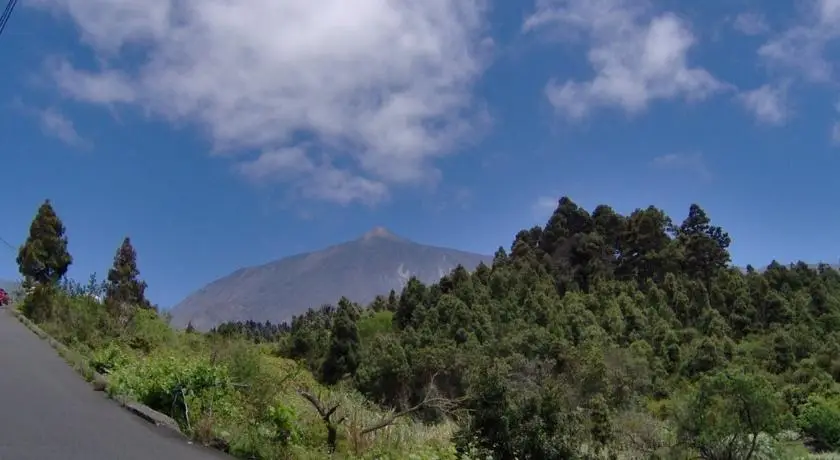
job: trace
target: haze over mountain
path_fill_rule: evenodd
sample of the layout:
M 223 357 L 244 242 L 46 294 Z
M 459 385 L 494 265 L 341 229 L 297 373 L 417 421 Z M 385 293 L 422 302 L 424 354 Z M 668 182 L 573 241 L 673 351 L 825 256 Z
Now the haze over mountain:
M 4 279 L 0 279 L 0 289 L 4 289 L 10 294 L 17 294 L 21 287 L 21 280 Z
M 5 279 L 0 279 L 0 289 L 3 289 L 8 291 L 16 289 L 19 285 L 19 282 L 11 280 Z
M 290 320 L 293 316 L 326 303 L 335 304 L 342 295 L 359 303 L 371 302 L 378 294 L 388 294 L 391 289 L 399 290 L 410 277 L 414 276 L 426 283 L 434 282 L 460 264 L 472 271 L 480 262 L 491 263 L 493 257 L 446 248 L 424 245 L 397 236 L 378 226 L 357 239 L 317 251 L 295 255 L 259 266 L 243 268 L 213 282 L 193 293 L 171 309 L 172 325 L 184 328 L 189 322 L 198 330 L 207 330 L 223 322 L 246 320 L 281 322 Z
M 0 289 L 5 290 L 10 297 L 13 302 L 18 300 L 21 295 L 20 286 L 21 288 L 21 282 L 18 280 L 4 279 L 0 279 Z

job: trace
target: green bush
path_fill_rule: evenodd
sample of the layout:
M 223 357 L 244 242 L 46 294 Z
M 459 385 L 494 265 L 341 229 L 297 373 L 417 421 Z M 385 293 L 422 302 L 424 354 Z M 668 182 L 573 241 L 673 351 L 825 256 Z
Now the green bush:
M 126 326 L 126 331 L 122 334 L 123 338 L 131 348 L 147 353 L 173 341 L 175 336 L 174 332 L 160 317 L 154 310 L 148 309 L 137 309 Z
M 171 355 L 150 355 L 135 362 L 131 365 L 115 369 L 111 375 L 109 393 L 130 396 L 154 409 L 172 416 L 190 433 L 193 429 L 193 424 L 211 410 L 216 417 L 231 418 L 234 414 L 234 389 L 226 368 L 202 359 L 179 357 Z
M 282 404 L 277 404 L 268 408 L 268 419 L 271 423 L 274 430 L 273 436 L 273 440 L 284 446 L 292 444 L 298 443 L 301 435 L 297 424 L 298 415 L 293 408 Z
M 53 288 L 40 287 L 24 300 L 22 308 L 24 315 L 34 315 L 38 324 L 53 337 L 66 345 L 84 349 L 95 349 L 105 344 L 113 334 L 106 311 L 96 300 L 87 296 L 73 296 Z M 49 302 L 49 307 L 41 304 L 45 302 Z
M 840 398 L 826 398 L 818 396 L 812 396 L 801 412 L 798 419 L 799 425 L 803 433 L 810 438 L 815 448 L 821 451 L 829 451 L 840 450 Z
M 108 374 L 126 365 L 130 360 L 124 350 L 115 343 L 108 343 L 105 347 L 95 350 L 92 354 L 90 360 L 91 367 L 97 372 L 101 374 Z
M 28 318 L 36 323 L 43 323 L 52 319 L 53 313 L 56 309 L 55 301 L 60 296 L 55 287 L 48 285 L 37 285 L 25 298 L 22 302 L 20 308 L 21 312 Z

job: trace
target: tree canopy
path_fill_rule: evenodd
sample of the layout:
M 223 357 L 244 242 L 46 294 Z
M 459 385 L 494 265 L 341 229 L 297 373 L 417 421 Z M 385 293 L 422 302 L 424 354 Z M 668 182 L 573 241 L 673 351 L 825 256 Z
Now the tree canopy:
M 23 246 L 21 246 L 16 260 L 21 274 L 27 284 L 56 284 L 66 274 L 73 260 L 68 251 L 68 241 L 65 235 L 65 228 L 61 220 L 54 211 L 50 200 L 45 200 L 38 210 L 30 226 L 28 237 Z
M 132 245 L 129 237 L 125 237 L 115 255 L 113 265 L 107 276 L 105 303 L 112 306 L 126 304 L 150 309 L 151 305 L 145 296 L 146 282 L 139 279 L 139 272 L 136 259 L 136 251 Z
M 471 272 L 460 266 L 436 283 L 427 286 L 414 277 L 388 302 L 379 297 L 355 319 L 358 340 L 341 308 L 322 307 L 295 318 L 278 338 L 280 354 L 304 360 L 314 372 L 335 367 L 336 355 L 345 356 L 353 343 L 352 367 L 342 367 L 342 377 L 374 401 L 392 407 L 409 407 L 423 399 L 432 375 L 437 392 L 460 402 L 465 412 L 460 446 L 495 452 L 499 458 L 595 458 L 610 451 L 684 449 L 706 459 L 759 458 L 768 439 L 797 426 L 796 417 L 816 395 L 838 402 L 840 369 L 840 274 L 827 266 L 772 263 L 762 272 L 731 267 L 729 249 L 733 239 L 697 204 L 692 204 L 682 222 L 676 225 L 664 211 L 650 205 L 623 216 L 605 204 L 590 212 L 563 196 L 545 226 L 520 230 L 507 250 L 499 247 L 491 266 L 481 265 Z M 430 409 L 419 414 L 432 420 L 443 415 Z M 329 385 L 335 383 L 338 374 L 322 374 Z

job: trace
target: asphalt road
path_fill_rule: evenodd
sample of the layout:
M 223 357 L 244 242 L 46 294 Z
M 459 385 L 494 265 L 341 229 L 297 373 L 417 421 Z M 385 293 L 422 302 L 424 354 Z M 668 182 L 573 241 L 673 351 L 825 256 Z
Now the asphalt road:
M 231 458 L 222 453 L 190 444 L 175 434 L 149 423 L 130 413 L 100 392 L 96 392 L 46 343 L 25 327 L 4 308 L 0 308 L 0 460 L 206 460 Z

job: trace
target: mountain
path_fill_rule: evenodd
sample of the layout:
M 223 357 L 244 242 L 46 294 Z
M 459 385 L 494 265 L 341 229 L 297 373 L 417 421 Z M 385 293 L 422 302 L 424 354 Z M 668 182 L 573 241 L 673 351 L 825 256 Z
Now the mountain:
M 19 282 L 10 280 L 2 279 L 0 279 L 0 289 L 4 289 L 5 290 L 10 294 L 14 291 L 18 289 L 19 285 Z
M 472 271 L 480 262 L 491 263 L 493 257 L 450 249 L 424 245 L 399 237 L 378 226 L 357 239 L 317 251 L 291 256 L 259 266 L 243 268 L 213 282 L 193 293 L 170 310 L 173 326 L 184 327 L 191 322 L 197 330 L 207 330 L 223 322 L 247 320 L 279 322 L 286 321 L 310 308 L 329 303 L 334 304 L 343 296 L 360 303 L 370 302 L 379 294 L 388 294 L 391 289 L 399 290 L 412 275 L 426 283 L 434 282 L 460 264 Z
M 13 302 L 17 300 L 20 297 L 21 293 L 20 291 L 21 285 L 20 281 L 10 280 L 4 279 L 0 279 L 0 289 L 5 290 L 10 297 Z

